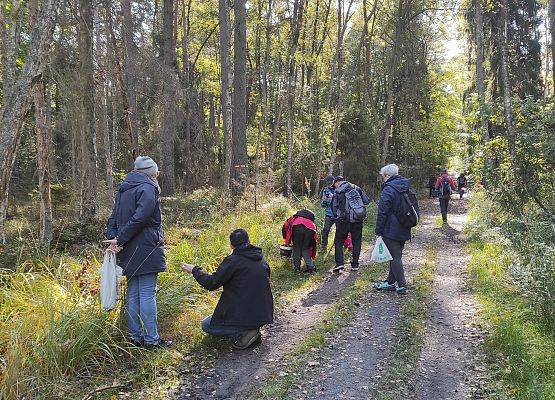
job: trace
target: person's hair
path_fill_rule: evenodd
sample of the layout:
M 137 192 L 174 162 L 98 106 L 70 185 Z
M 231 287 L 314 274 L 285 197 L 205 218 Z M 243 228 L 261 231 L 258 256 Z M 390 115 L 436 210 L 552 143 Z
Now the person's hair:
M 447 169 L 441 169 L 440 172 L 440 174 L 446 174 L 447 173 Z
M 383 166 L 380 170 L 380 175 L 385 176 L 385 175 L 393 177 L 393 176 L 397 176 L 399 173 L 399 167 L 395 164 L 390 164 Z
M 229 237 L 230 241 L 230 244 L 235 248 L 249 243 L 249 236 L 247 232 L 243 229 L 237 229 L 232 232 L 231 233 Z

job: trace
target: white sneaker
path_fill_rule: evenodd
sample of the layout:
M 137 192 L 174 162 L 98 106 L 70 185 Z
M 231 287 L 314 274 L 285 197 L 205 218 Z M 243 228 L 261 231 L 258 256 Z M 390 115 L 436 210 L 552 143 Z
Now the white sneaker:
M 343 265 L 336 265 L 332 270 L 332 272 L 340 272 L 340 271 L 345 269 L 345 266 Z

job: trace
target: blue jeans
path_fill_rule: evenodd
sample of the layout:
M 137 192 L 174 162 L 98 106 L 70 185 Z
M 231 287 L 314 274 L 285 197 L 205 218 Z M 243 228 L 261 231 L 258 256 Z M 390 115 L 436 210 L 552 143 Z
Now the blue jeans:
M 246 331 L 250 329 L 244 327 L 228 325 L 216 325 L 211 323 L 212 316 L 208 316 L 202 320 L 201 325 L 202 330 L 206 333 L 211 335 L 216 336 L 232 339 L 238 339 Z
M 156 287 L 157 285 L 157 273 L 127 277 L 127 300 L 126 304 L 127 330 L 131 339 L 137 341 L 144 341 L 145 344 L 157 344 L 159 339 L 157 320 Z

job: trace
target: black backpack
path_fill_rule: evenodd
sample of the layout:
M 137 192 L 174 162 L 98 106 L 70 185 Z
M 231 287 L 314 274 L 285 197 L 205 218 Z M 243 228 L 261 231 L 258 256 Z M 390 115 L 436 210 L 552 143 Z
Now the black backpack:
M 440 196 L 443 198 L 449 198 L 452 194 L 452 186 L 450 180 L 447 178 L 442 178 L 441 183 L 440 181 L 440 186 L 439 191 L 440 189 Z
M 417 198 L 415 192 L 409 188 L 405 191 L 401 191 L 395 187 L 392 186 L 401 196 L 400 208 L 395 211 L 395 215 L 399 223 L 404 227 L 408 229 L 415 227 L 419 221 L 419 208 Z
M 359 189 L 356 185 L 352 185 L 345 193 L 345 216 L 348 221 L 352 223 L 358 222 L 362 222 L 366 219 L 367 213 L 366 208 L 362 199 Z

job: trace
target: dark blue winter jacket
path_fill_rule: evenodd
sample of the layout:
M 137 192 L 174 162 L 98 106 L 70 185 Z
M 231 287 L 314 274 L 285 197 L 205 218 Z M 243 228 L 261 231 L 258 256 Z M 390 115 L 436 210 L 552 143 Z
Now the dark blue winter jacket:
M 332 208 L 333 197 L 335 189 L 333 188 L 328 187 L 324 187 L 321 194 L 321 206 L 326 209 L 324 214 L 328 217 L 332 217 L 334 216 Z
M 398 241 L 406 241 L 411 239 L 411 234 L 410 230 L 399 223 L 395 214 L 395 211 L 400 209 L 402 199 L 400 192 L 407 191 L 410 187 L 410 181 L 402 176 L 398 175 L 390 178 L 382 184 L 382 189 L 378 205 L 377 218 L 375 232 L 377 236 L 382 236 L 386 238 Z
M 107 223 L 107 230 L 106 235 L 109 240 L 117 237 L 118 245 L 124 248 L 118 253 L 118 264 L 124 269 L 124 274 L 128 277 L 161 272 L 166 270 L 165 257 L 163 247 L 163 234 L 161 224 L 161 212 L 158 185 L 148 176 L 135 172 L 130 172 L 117 189 L 112 213 Z

